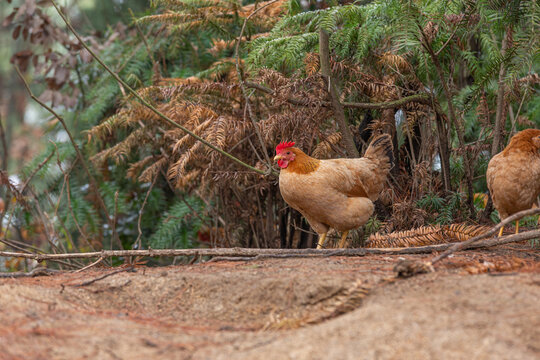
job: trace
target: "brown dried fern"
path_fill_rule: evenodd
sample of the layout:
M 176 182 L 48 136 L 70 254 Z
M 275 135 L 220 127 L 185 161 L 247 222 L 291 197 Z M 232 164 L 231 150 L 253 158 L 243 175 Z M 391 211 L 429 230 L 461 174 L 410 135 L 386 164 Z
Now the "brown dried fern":
M 488 231 L 488 227 L 476 225 L 455 224 L 443 225 L 425 226 L 415 229 L 395 232 L 388 234 L 372 234 L 368 239 L 366 243 L 366 247 L 373 248 L 382 248 L 405 247 L 423 246 L 454 242 L 461 242 Z
M 312 153 L 312 156 L 319 159 L 324 159 L 329 158 L 332 153 L 334 152 L 332 146 L 338 145 L 341 140 L 342 136 L 340 132 L 334 132 L 319 143 Z
M 386 52 L 379 58 L 379 64 L 389 67 L 403 73 L 408 73 L 412 71 L 412 67 L 408 61 L 403 56 L 395 54 L 391 52 Z
M 156 176 L 165 168 L 168 162 L 168 159 L 164 156 L 160 158 L 156 162 L 146 168 L 141 174 L 138 179 L 141 182 L 152 182 L 155 177 Z

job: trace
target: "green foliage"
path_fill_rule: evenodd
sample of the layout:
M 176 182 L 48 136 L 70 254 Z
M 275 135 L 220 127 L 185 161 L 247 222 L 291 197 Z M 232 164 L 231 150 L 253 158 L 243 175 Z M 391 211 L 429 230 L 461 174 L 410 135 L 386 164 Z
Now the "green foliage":
M 75 234 L 79 232 L 79 227 L 83 229 L 87 235 L 92 237 L 97 235 L 101 231 L 102 221 L 95 206 L 88 198 L 88 185 L 81 185 L 71 179 L 70 184 L 69 200 L 66 189 L 61 200 L 64 205 L 60 208 L 59 213 L 68 231 Z
M 463 194 L 455 192 L 451 194 L 447 197 L 445 206 L 442 207 L 438 216 L 436 219 L 436 222 L 442 224 L 449 224 L 456 221 L 455 219 L 458 218 L 457 214 L 462 208 L 462 202 Z
M 378 232 L 382 225 L 381 221 L 377 219 L 377 215 L 370 217 L 368 221 L 364 226 L 365 232 L 365 238 L 369 237 L 369 235 L 373 234 L 377 232 Z
M 449 194 L 446 198 L 442 198 L 436 194 L 432 193 L 427 194 L 417 201 L 417 206 L 427 211 L 430 215 L 430 222 L 441 224 L 449 224 L 455 222 L 460 216 L 460 212 L 463 212 L 462 204 L 464 195 L 458 192 L 454 192 Z
M 420 199 L 416 203 L 418 207 L 420 207 L 429 212 L 438 212 L 443 208 L 445 204 L 445 200 L 438 195 L 430 192 L 425 195 Z
M 179 200 L 172 205 L 163 215 L 159 221 L 157 230 L 148 240 L 148 246 L 155 248 L 192 248 L 197 238 L 197 234 L 202 224 L 202 212 L 203 206 L 201 201 L 193 197 L 187 197 L 183 200 Z
M 50 141 L 42 153 L 32 159 L 21 171 L 22 175 L 26 179 L 33 174 L 42 163 L 52 154 L 54 155 L 33 175 L 30 183 L 37 195 L 41 195 L 45 191 L 56 185 L 59 181 L 63 179 L 63 174 L 58 165 L 59 161 L 62 167 L 65 172 L 75 156 L 75 151 L 71 144 L 63 143 L 54 144 Z
M 33 177 L 30 184 L 43 210 L 51 214 L 58 210 L 59 222 L 55 224 L 57 232 L 67 237 L 66 229 L 78 245 L 86 247 L 86 243 L 81 241 L 81 229 L 88 238 L 100 241 L 108 246 L 112 235 L 112 230 L 107 223 L 88 182 L 88 178 L 75 154 L 73 146 L 67 141 L 47 144 L 46 148 L 22 169 L 23 181 L 54 151 L 54 154 Z M 81 90 L 75 112 L 64 112 L 64 119 L 87 161 L 96 151 L 98 144 L 113 140 L 110 135 L 88 143 L 85 131 L 95 126 L 116 112 L 118 105 L 124 101 L 124 96 L 117 82 L 105 72 L 96 61 L 78 64 L 79 76 L 73 78 Z M 91 171 L 98 183 L 99 191 L 111 216 L 116 215 L 116 229 L 124 248 L 130 248 L 138 235 L 138 217 L 150 184 L 136 183 L 126 178 L 126 166 L 104 166 L 108 169 L 96 169 L 95 164 L 91 164 Z M 124 34 L 115 33 L 113 28 L 109 32 L 115 38 L 99 51 L 100 57 L 134 88 L 151 85 L 154 74 L 153 63 L 147 48 L 134 31 Z M 213 57 L 207 53 L 200 55 L 192 49 L 200 43 L 210 44 L 210 36 L 202 34 L 184 39 L 159 37 L 149 43 L 153 58 L 158 59 L 170 73 L 186 73 L 186 63 L 190 64 L 192 71 L 197 71 L 213 62 Z M 171 199 L 167 199 L 165 191 L 157 186 L 149 194 L 141 221 L 141 230 L 145 239 L 156 231 L 156 222 L 170 206 Z M 47 138 L 53 138 L 65 134 L 60 123 L 48 128 Z M 29 213 L 25 222 L 29 227 L 40 219 L 35 212 Z M 64 173 L 69 173 L 70 189 L 69 198 L 63 172 L 58 165 L 59 161 Z M 183 241 L 178 241 L 179 246 L 192 240 L 191 235 L 186 231 Z M 113 134 L 121 138 L 130 135 L 126 130 Z M 63 91 L 71 91 L 67 86 Z
M 321 27 L 330 33 L 330 49 L 341 58 L 351 58 L 359 62 L 369 55 L 370 51 L 374 49 L 388 33 L 390 20 L 386 13 L 395 10 L 397 4 L 396 0 L 362 6 L 356 5 L 348 5 L 332 7 L 327 9 L 304 12 L 287 16 L 278 22 L 268 36 L 256 39 L 251 42 L 246 60 L 251 69 L 265 67 L 287 72 L 296 71 L 302 63 L 306 53 L 318 51 L 318 31 Z
M 127 194 L 124 192 L 122 190 L 118 184 L 111 182 L 103 182 L 99 184 L 99 189 L 109 213 L 110 214 L 123 214 L 127 213 L 128 209 L 128 205 Z

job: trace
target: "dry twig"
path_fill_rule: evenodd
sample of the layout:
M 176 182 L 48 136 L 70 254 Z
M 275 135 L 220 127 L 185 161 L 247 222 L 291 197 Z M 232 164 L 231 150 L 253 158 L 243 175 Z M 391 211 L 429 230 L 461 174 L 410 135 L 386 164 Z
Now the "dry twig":
M 11 278 L 32 277 L 50 275 L 60 272 L 60 270 L 51 269 L 40 267 L 38 267 L 29 272 L 22 272 L 4 273 L 0 273 L 0 278 Z
M 101 257 L 99 259 L 92 263 L 80 269 L 75 271 L 75 273 L 81 272 L 86 270 L 97 265 L 103 261 L 104 259 L 105 258 Z
M 5 257 L 21 257 L 35 259 L 36 261 L 78 258 L 144 256 L 157 257 L 192 256 L 214 256 L 237 257 L 254 257 L 259 255 L 279 257 L 283 255 L 300 255 L 304 257 L 339 256 L 363 256 L 371 254 L 382 255 L 400 255 L 423 254 L 447 250 L 456 244 L 451 243 L 417 247 L 403 248 L 369 248 L 347 249 L 266 249 L 242 248 L 218 248 L 196 249 L 170 249 L 126 250 L 113 250 L 97 252 L 79 253 L 51 254 L 34 254 L 0 251 L 0 256 Z M 498 238 L 493 238 L 468 245 L 468 248 L 485 248 L 515 242 L 533 239 L 540 236 L 540 230 L 535 230 L 518 234 L 510 235 Z
M 447 257 L 454 252 L 468 248 L 472 244 L 495 234 L 502 227 L 512 222 L 520 219 L 526 216 L 540 214 L 540 208 L 526 210 L 516 213 L 505 219 L 485 233 L 474 237 L 466 241 L 460 243 L 456 243 L 443 253 L 435 257 L 431 261 L 431 265 Z M 515 238 L 514 242 L 536 238 L 536 237 L 540 236 L 540 230 L 536 230 L 499 238 L 501 240 L 507 238 Z
M 84 283 L 70 285 L 68 286 L 79 287 L 86 286 L 108 277 L 122 272 L 126 272 L 133 271 L 134 267 L 133 266 L 129 266 L 129 267 L 118 269 L 109 273 L 93 279 L 83 282 Z

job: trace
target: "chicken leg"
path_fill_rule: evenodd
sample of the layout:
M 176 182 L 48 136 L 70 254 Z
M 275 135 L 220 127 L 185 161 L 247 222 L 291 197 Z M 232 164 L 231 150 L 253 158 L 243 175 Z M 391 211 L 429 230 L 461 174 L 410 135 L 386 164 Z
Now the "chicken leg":
M 345 247 L 347 238 L 349 231 L 344 231 L 346 232 L 343 232 L 341 239 L 339 243 L 339 248 L 343 248 Z
M 324 245 L 327 234 L 327 232 L 326 232 L 321 235 L 320 236 L 319 241 L 318 239 L 317 249 L 322 249 Z
M 516 220 L 515 233 L 516 234 L 520 233 L 519 232 L 519 220 Z M 502 227 L 501 228 L 499 232 L 498 237 L 501 237 L 503 233 L 504 227 L 504 226 Z

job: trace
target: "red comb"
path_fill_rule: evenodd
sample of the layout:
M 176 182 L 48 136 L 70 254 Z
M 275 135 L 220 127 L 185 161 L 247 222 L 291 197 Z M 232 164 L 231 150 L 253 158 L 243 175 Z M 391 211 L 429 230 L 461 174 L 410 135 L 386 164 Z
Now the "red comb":
M 291 147 L 295 145 L 295 142 L 283 142 L 279 144 L 278 144 L 276 148 L 276 153 L 277 153 L 284 149 Z

